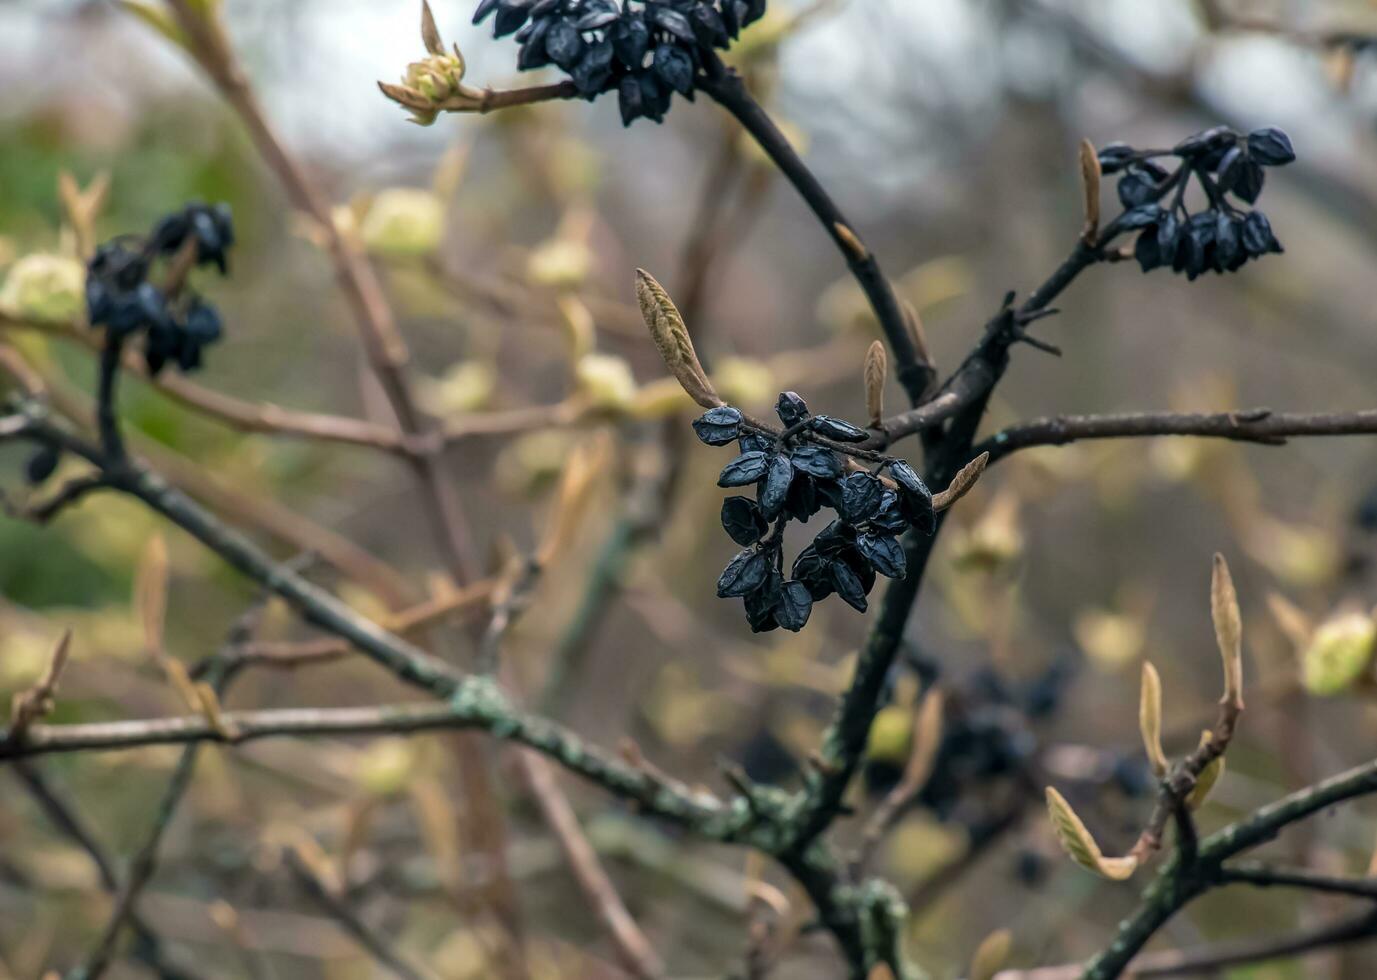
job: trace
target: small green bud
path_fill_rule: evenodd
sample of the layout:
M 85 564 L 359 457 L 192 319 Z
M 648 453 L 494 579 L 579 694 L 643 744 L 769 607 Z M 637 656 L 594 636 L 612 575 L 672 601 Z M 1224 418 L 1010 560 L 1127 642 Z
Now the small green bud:
M 1354 612 L 1336 616 L 1319 625 L 1301 654 L 1302 682 L 1310 693 L 1321 696 L 1335 695 L 1346 691 L 1369 670 L 1377 640 L 1377 626 L 1370 615 Z
M 47 322 L 74 321 L 82 312 L 84 305 L 85 270 L 81 262 L 71 257 L 41 253 L 24 256 L 14 264 L 0 291 L 0 311 L 15 318 Z

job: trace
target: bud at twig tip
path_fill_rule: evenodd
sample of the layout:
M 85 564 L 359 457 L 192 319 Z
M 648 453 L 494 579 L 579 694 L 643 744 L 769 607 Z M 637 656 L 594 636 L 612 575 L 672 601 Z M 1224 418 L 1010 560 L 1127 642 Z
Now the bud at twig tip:
M 1154 774 L 1159 778 L 1164 777 L 1170 767 L 1161 744 L 1162 718 L 1162 697 L 1160 677 L 1152 663 L 1144 661 L 1143 665 L 1140 701 L 1140 729 L 1147 757 Z
M 1101 168 L 1095 148 L 1088 139 L 1082 139 L 1079 150 L 1080 169 L 1083 187 L 1085 221 L 1081 237 L 1083 243 L 1088 246 L 1093 246 L 1097 241 L 1101 218 L 1100 209 L 1100 198 Z
M 887 354 L 881 341 L 875 340 L 871 344 L 865 356 L 863 376 L 869 425 L 873 427 L 879 427 L 883 416 L 883 397 L 887 374 Z
M 445 54 L 443 42 L 435 22 L 428 0 L 422 0 L 422 10 L 421 33 L 424 45 L 429 52 L 434 55 L 441 55 Z
M 1091 834 L 1063 796 L 1055 788 L 1047 787 L 1046 796 L 1051 821 L 1061 844 L 1071 858 L 1081 866 L 1111 880 L 1125 880 L 1131 876 L 1139 863 L 1136 857 L 1106 858 Z
M 960 469 L 947 488 L 933 496 L 933 507 L 935 511 L 940 512 L 951 507 L 971 490 L 984 472 L 989 460 L 989 452 L 983 452 Z
M 931 354 L 920 314 L 912 302 L 906 299 L 901 299 L 900 303 L 905 319 L 905 324 L 907 328 L 920 362 L 930 367 L 935 367 L 935 362 Z
M 1242 684 L 1241 630 L 1241 617 L 1236 592 L 1227 563 L 1221 554 L 1215 553 L 1213 561 L 1211 592 L 1211 608 L 1215 631 L 1222 661 L 1224 677 L 1224 701 L 1238 710 L 1243 709 Z
M 668 369 L 693 400 L 702 407 L 710 409 L 724 405 L 724 401 L 717 393 L 697 358 L 688 330 L 679 312 L 663 287 L 645 269 L 636 269 L 636 291 L 641 312 L 653 339 Z

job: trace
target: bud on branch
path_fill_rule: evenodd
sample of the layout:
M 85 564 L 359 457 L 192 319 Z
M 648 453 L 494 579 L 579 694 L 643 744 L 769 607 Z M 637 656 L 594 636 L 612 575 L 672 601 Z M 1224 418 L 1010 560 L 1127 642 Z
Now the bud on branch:
M 711 409 L 725 404 L 708 378 L 697 356 L 683 318 L 662 286 L 646 270 L 638 269 L 636 273 L 636 292 L 642 315 L 660 354 L 670 372 L 694 401 L 704 408 Z

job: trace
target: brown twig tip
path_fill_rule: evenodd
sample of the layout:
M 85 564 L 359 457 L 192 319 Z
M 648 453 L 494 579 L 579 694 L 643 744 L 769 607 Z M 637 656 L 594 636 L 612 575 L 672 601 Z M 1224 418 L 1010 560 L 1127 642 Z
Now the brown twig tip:
M 906 329 L 915 349 L 919 362 L 931 368 L 935 368 L 935 362 L 930 351 L 922 319 L 915 305 L 907 299 L 901 299 L 900 303 Z
M 845 223 L 838 221 L 833 224 L 834 231 L 838 239 L 844 246 L 848 253 L 854 261 L 861 262 L 867 260 L 870 256 L 869 251 L 856 233 Z
M 933 496 L 933 506 L 935 511 L 940 512 L 950 508 L 973 488 L 985 470 L 990 458 L 989 452 L 983 452 L 963 466 L 956 474 L 947 488 Z
M 863 374 L 868 420 L 868 424 L 873 428 L 879 428 L 883 417 L 883 400 L 888 368 L 888 356 L 882 343 L 876 340 L 871 343 L 865 357 Z
M 1240 712 L 1244 706 L 1242 691 L 1242 662 L 1241 649 L 1242 631 L 1241 616 L 1236 592 L 1226 560 L 1217 552 L 1213 559 L 1211 594 L 1211 609 L 1217 641 L 1222 659 L 1224 678 L 1223 702 Z
M 64 631 L 54 648 L 46 670 L 33 687 L 15 694 L 12 703 L 10 727 L 7 736 L 8 740 L 19 740 L 32 723 L 53 711 L 55 696 L 60 678 L 68 660 L 73 632 L 69 629 Z
M 1080 240 L 1087 246 L 1093 246 L 1097 241 L 1101 218 L 1100 204 L 1101 184 L 1101 168 L 1095 148 L 1088 139 L 1082 139 L 1079 149 L 1079 159 L 1084 198 L 1084 210 L 1085 220 Z
M 708 378 L 698 358 L 684 320 L 668 294 L 653 276 L 639 267 L 636 271 L 636 293 L 642 315 L 660 354 L 670 372 L 694 401 L 702 407 L 711 409 L 725 404 Z

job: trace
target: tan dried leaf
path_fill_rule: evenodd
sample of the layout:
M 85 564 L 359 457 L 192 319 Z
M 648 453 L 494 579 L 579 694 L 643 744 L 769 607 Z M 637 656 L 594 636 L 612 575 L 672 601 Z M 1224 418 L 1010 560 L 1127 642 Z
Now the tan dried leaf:
M 204 715 L 214 729 L 215 724 L 210 721 L 210 716 L 206 714 L 205 703 L 201 692 L 182 662 L 172 657 L 158 655 L 157 659 L 169 682 L 177 691 L 190 710 Z
M 1101 169 L 1094 146 L 1088 139 L 1082 139 L 1079 150 L 1080 168 L 1083 187 L 1085 220 L 1081 238 L 1086 245 L 1093 246 L 1096 242 L 1100 226 Z
M 1154 773 L 1160 778 L 1166 775 L 1169 765 L 1161 744 L 1162 720 L 1162 695 L 1160 678 L 1154 666 L 1148 662 L 1143 662 L 1139 717 L 1141 733 L 1147 758 Z
M 214 689 L 207 683 L 201 682 L 195 684 L 193 689 L 197 707 L 212 729 L 222 738 L 228 741 L 235 741 L 240 735 L 239 729 L 224 717 L 219 699 Z
M 944 716 L 944 696 L 941 690 L 933 689 L 924 698 L 915 716 L 911 749 L 900 784 L 911 795 L 916 795 L 928 781 L 941 746 Z
M 408 788 L 411 804 L 415 811 L 423 842 L 444 888 L 452 895 L 460 894 L 463 881 L 463 871 L 461 865 L 461 844 L 458 832 L 461 822 L 442 782 L 437 779 L 428 778 L 410 782 Z
M 693 400 L 702 407 L 711 409 L 725 404 L 712 385 L 698 359 L 686 326 L 679 312 L 663 287 L 644 269 L 636 269 L 636 292 L 642 314 L 653 339 L 668 369 Z
M 81 188 L 72 174 L 64 170 L 58 176 L 58 193 L 68 223 L 75 237 L 77 252 L 81 258 L 86 259 L 93 253 L 97 239 L 96 221 L 105 206 L 110 186 L 110 174 L 106 171 L 100 172 L 85 189 Z
M 1269 611 L 1277 625 L 1278 629 L 1284 634 L 1297 652 L 1303 650 L 1309 643 L 1316 626 L 1309 616 L 1296 605 L 1278 592 L 1269 592 L 1266 600 Z
M 606 471 L 614 451 L 614 441 L 604 432 L 585 440 L 575 447 L 566 458 L 544 533 L 536 555 L 536 562 L 543 567 L 565 550 L 576 536 L 586 514 L 598 474 Z
M 162 658 L 164 654 L 164 627 L 167 603 L 169 558 L 165 541 L 160 534 L 156 534 L 148 541 L 136 573 L 134 596 L 136 611 L 142 622 L 147 650 L 156 658 Z M 196 707 L 193 698 L 190 706 Z
M 901 299 L 900 303 L 905 319 L 905 324 L 919 358 L 922 363 L 931 367 L 935 366 L 935 362 L 931 354 L 922 320 L 920 315 L 915 305 L 907 299 Z
M 875 339 L 867 350 L 864 362 L 863 377 L 869 425 L 878 428 L 883 416 L 883 399 L 888 367 L 888 358 L 883 344 Z
M 52 711 L 59 680 L 68 660 L 73 631 L 66 629 L 55 646 L 44 674 L 32 687 L 14 694 L 11 703 L 11 713 L 8 739 L 17 739 L 34 722 Z
M 1072 859 L 1086 869 L 1112 880 L 1121 881 L 1130 877 L 1136 869 L 1138 863 L 1136 857 L 1106 858 L 1091 834 L 1062 795 L 1055 788 L 1047 787 L 1046 794 L 1049 812 L 1054 829 L 1063 847 Z
M 1012 946 L 1012 932 L 1005 927 L 991 933 L 982 940 L 973 956 L 968 973 L 968 980 L 992 980 L 1007 962 Z
M 1224 676 L 1224 700 L 1239 710 L 1243 709 L 1241 640 L 1242 624 L 1236 592 L 1226 561 L 1220 553 L 1214 555 L 1211 594 L 1211 607 L 1216 636 L 1222 659 Z

